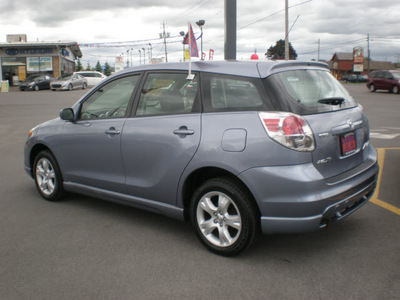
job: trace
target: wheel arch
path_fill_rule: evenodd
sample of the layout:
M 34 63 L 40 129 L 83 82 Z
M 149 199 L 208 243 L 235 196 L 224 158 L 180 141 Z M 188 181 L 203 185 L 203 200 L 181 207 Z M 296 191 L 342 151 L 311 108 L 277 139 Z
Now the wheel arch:
M 255 210 L 260 216 L 260 211 L 258 206 L 251 192 L 245 183 L 232 173 L 224 169 L 219 168 L 215 167 L 203 167 L 192 172 L 186 179 L 183 185 L 182 192 L 182 197 L 184 212 L 184 217 L 185 221 L 190 221 L 190 204 L 192 196 L 197 187 L 198 187 L 208 180 L 220 177 L 228 178 L 236 184 L 242 187 L 242 188 L 248 195 L 251 200 Z
M 33 178 L 33 166 L 35 159 L 35 158 L 39 153 L 43 151 L 47 151 L 51 153 L 54 158 L 56 159 L 53 153 L 52 152 L 46 145 L 42 144 L 35 144 L 37 145 L 33 146 L 30 152 L 29 157 L 29 166 L 31 170 L 31 175 Z

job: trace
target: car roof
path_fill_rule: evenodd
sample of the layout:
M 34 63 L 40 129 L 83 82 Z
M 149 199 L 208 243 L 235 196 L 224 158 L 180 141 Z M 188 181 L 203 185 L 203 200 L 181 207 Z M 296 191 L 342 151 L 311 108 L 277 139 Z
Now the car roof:
M 100 73 L 101 75 L 101 72 L 95 71 L 75 71 L 77 72 L 73 72 L 78 74 L 83 73 Z
M 197 61 L 191 63 L 191 68 L 194 72 L 199 71 L 203 72 L 216 73 L 230 75 L 251 77 L 258 78 L 264 78 L 278 72 L 297 69 L 324 69 L 329 70 L 328 64 L 317 62 L 291 61 L 267 61 L 263 62 L 257 61 L 233 61 Z M 142 71 L 150 71 L 154 70 L 161 71 L 188 71 L 189 67 L 189 62 L 179 63 L 169 63 L 144 65 L 126 69 L 116 74 L 119 74 L 130 73 Z

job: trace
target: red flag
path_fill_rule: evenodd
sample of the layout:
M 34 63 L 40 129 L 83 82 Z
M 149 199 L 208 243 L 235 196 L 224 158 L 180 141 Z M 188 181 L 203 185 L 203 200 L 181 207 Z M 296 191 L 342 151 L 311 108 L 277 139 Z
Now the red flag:
M 190 44 L 191 42 L 190 49 L 191 49 L 190 54 L 191 57 L 199 57 L 199 55 L 196 40 L 191 24 L 190 25 Z M 189 42 L 189 31 L 185 36 L 183 42 L 183 44 L 188 44 Z

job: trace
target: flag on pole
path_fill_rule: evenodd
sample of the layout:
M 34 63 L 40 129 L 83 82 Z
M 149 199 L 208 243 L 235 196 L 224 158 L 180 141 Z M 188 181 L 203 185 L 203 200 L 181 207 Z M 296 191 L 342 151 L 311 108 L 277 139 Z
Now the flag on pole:
M 193 57 L 199 57 L 199 55 L 196 40 L 191 24 L 190 23 L 190 28 L 189 32 L 185 35 L 183 42 L 183 44 L 189 44 L 190 41 L 189 49 L 190 47 L 190 56 Z M 189 33 L 190 35 L 190 40 L 189 37 Z

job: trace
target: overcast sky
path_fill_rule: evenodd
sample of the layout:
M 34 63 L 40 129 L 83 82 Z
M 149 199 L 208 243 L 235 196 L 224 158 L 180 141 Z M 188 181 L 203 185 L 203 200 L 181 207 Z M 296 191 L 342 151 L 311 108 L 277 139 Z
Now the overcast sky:
M 145 47 L 146 57 L 151 42 L 153 57 L 164 57 L 164 46 L 159 36 L 163 29 L 163 22 L 170 36 L 167 40 L 168 61 L 179 61 L 182 57 L 182 46 L 179 31 L 187 31 L 187 22 L 191 22 L 197 38 L 200 34 L 200 28 L 194 23 L 201 19 L 205 20 L 203 40 L 203 51 L 208 53 L 211 48 L 215 51 L 214 59 L 219 60 L 224 58 L 224 0 L 218 0 L 89 0 L 52 1 L 48 0 L 0 0 L 0 42 L 6 42 L 6 34 L 27 34 L 29 41 L 47 41 L 70 40 L 83 44 L 105 43 L 100 47 L 81 47 L 83 64 L 91 63 L 92 68 L 97 61 L 114 65 L 115 57 L 124 52 L 125 60 L 129 49 L 129 58 L 134 65 L 139 64 L 139 50 Z M 388 61 L 397 62 L 400 55 L 400 0 L 289 0 L 289 27 L 292 27 L 289 36 L 289 40 L 296 51 L 300 60 L 318 59 L 318 39 L 320 43 L 320 59 L 330 60 L 335 52 L 351 52 L 353 47 L 360 46 L 364 48 L 364 55 L 367 56 L 367 34 L 370 34 L 371 59 L 378 61 Z M 280 39 L 284 39 L 285 24 L 284 19 L 285 0 L 237 0 L 237 59 L 248 59 L 256 50 L 261 59 L 264 59 L 264 53 Z

